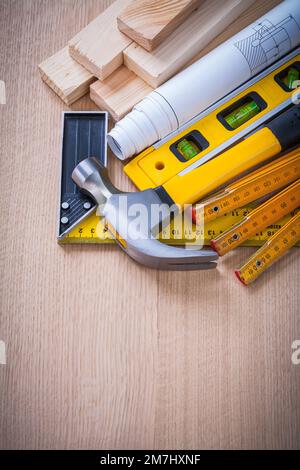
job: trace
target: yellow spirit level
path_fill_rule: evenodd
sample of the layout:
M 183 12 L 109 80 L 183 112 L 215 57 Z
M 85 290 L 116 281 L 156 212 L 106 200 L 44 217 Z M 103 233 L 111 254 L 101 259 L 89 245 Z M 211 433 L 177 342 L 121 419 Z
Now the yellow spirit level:
M 173 134 L 145 150 L 124 167 L 124 171 L 140 190 L 162 185 L 167 186 L 169 181 L 176 179 L 177 174 L 181 176 L 196 169 L 242 139 L 290 105 L 295 88 L 299 84 L 300 70 L 300 52 L 299 48 L 287 56 L 211 107 Z M 201 186 L 202 182 L 196 178 L 189 184 Z M 226 166 L 224 162 L 224 174 L 226 171 Z

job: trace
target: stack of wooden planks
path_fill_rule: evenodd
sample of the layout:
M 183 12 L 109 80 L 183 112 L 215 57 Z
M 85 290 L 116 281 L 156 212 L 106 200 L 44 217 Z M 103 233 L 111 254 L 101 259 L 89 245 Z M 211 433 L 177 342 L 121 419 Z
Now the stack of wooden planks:
M 92 100 L 102 109 L 109 111 L 115 121 L 119 120 L 151 91 L 208 51 L 209 44 L 216 46 L 234 34 L 279 3 L 279 0 L 267 0 L 260 2 L 253 0 L 181 0 L 115 0 L 110 6 L 70 40 L 69 44 L 39 65 L 42 78 L 68 106 L 89 92 Z

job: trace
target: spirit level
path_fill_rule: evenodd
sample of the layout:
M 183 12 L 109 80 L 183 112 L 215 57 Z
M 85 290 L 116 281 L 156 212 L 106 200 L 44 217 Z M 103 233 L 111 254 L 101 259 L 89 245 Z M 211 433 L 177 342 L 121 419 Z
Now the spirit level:
M 219 255 L 223 255 L 241 244 L 245 240 L 253 234 L 263 229 L 269 225 L 274 223 L 295 209 L 300 206 L 300 179 L 297 179 L 296 181 L 280 192 L 252 211 L 242 221 L 211 241 L 211 245 Z
M 200 223 L 197 216 L 199 212 L 199 218 L 204 217 L 205 223 L 217 218 L 224 214 L 237 208 L 245 206 L 254 201 L 286 186 L 300 177 L 300 148 L 296 149 L 242 178 L 228 186 L 221 192 L 204 201 L 199 205 L 193 208 L 193 222 Z
M 258 278 L 262 273 L 281 257 L 300 240 L 300 212 L 295 215 L 255 253 L 248 260 L 241 268 L 235 271 L 238 278 L 243 284 L 248 285 Z
M 174 133 L 145 150 L 124 167 L 124 171 L 140 190 L 167 184 L 178 175 L 183 175 L 196 169 L 239 141 L 272 118 L 290 105 L 300 71 L 300 48 L 294 51 L 215 104 L 200 114 L 194 119 Z M 193 185 L 201 185 L 201 181 L 195 179 Z

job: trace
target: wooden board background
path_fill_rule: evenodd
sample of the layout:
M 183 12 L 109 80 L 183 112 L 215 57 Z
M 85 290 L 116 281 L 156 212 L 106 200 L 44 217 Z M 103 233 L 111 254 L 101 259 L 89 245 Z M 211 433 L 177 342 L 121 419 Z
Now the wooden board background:
M 60 127 L 61 111 L 67 108 L 40 79 L 36 64 L 64 46 L 71 37 L 101 11 L 111 1 L 91 0 L 0 0 L 0 40 L 1 48 L 0 79 L 5 81 L 7 104 L 0 107 L 1 176 L 1 274 L 0 339 L 6 342 L 7 365 L 0 365 L 0 448 L 99 448 L 106 449 L 227 448 L 300 448 L 300 367 L 291 363 L 291 343 L 300 337 L 299 292 L 299 252 L 296 248 L 250 289 L 237 284 L 232 272 L 254 250 L 240 249 L 223 259 L 215 272 L 169 273 L 148 270 L 135 264 L 115 247 L 58 247 L 55 239 L 60 157 Z M 109 166 L 112 177 L 124 190 L 130 188 L 119 163 L 110 156 Z M 72 109 L 96 109 L 88 98 L 82 98 Z

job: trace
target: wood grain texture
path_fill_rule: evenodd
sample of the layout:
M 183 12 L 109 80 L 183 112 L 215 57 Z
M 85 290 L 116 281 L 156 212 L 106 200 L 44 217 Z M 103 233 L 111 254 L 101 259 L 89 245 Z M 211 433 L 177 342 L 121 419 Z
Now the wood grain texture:
M 124 64 L 154 88 L 165 82 L 169 78 L 179 71 L 187 63 L 244 11 L 252 4 L 254 0 L 225 0 L 221 2 L 218 0 L 206 0 L 197 10 L 193 12 L 185 22 L 180 26 L 159 46 L 151 53 L 133 42 L 124 52 Z
M 73 59 L 69 55 L 68 47 L 65 47 L 41 63 L 39 66 L 40 73 L 42 78 L 49 87 L 68 105 L 70 105 L 83 96 L 88 93 L 90 84 L 94 82 L 96 79 L 93 75 Z
M 200 6 L 203 0 L 139 0 L 138 2 L 132 1 L 118 16 L 117 21 L 119 29 L 134 41 L 145 49 L 150 52 L 160 44 L 188 17 L 190 13 Z
M 299 290 L 300 274 L 299 251 L 295 248 L 249 289 L 238 284 L 231 270 L 247 258 L 254 250 L 241 248 L 222 259 L 216 272 L 166 273 L 141 268 L 114 246 L 59 247 L 55 239 L 60 164 L 61 112 L 66 107 L 41 82 L 36 66 L 71 37 L 109 3 L 98 0 L 72 0 L 71 9 L 69 0 L 2 0 L 4 14 L 0 16 L 0 38 L 1 48 L 0 76 L 7 88 L 7 104 L 0 109 L 1 170 L 0 177 L 0 202 L 2 218 L 0 265 L 0 339 L 6 343 L 7 365 L 0 365 L 0 448 L 53 449 L 57 448 L 120 449 L 275 448 L 300 449 L 300 368 L 291 363 L 292 341 L 300 339 Z M 122 164 L 109 154 L 109 170 L 113 180 L 123 190 L 133 190 L 122 170 Z M 87 96 L 72 106 L 78 110 L 96 109 Z
M 69 43 L 69 50 L 71 57 L 86 68 L 90 72 L 99 79 L 104 80 L 123 63 L 123 50 L 131 44 L 132 40 L 118 30 L 117 23 L 117 16 L 132 0 L 115 0 L 103 13 L 99 15 L 74 37 Z
M 106 79 L 103 81 L 98 80 L 90 86 L 90 99 L 100 108 L 108 111 L 114 120 L 118 121 L 124 117 L 133 107 L 137 103 L 153 90 L 148 84 L 124 66 L 121 66 Z

